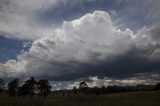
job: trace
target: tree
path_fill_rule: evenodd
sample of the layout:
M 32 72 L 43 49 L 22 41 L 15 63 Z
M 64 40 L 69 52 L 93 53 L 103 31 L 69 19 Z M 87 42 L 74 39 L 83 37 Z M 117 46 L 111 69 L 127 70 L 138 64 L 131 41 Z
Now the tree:
M 87 93 L 88 86 L 86 82 L 82 81 L 81 83 L 80 81 L 79 88 L 80 92 L 86 92 Z
M 28 92 L 28 88 L 26 84 L 25 83 L 23 84 L 19 87 L 19 95 L 21 96 L 25 96 L 29 94 Z
M 87 83 L 83 81 L 81 82 L 80 82 L 79 86 L 80 90 L 82 88 L 88 87 Z
M 36 87 L 36 82 L 34 78 L 35 77 L 31 77 L 29 80 L 25 81 L 25 82 L 22 86 L 21 91 L 22 89 L 23 94 L 27 94 L 31 96 L 32 98 L 34 96 Z
M 51 86 L 49 84 L 48 80 L 39 80 L 37 83 L 37 87 L 41 96 L 43 96 L 45 99 L 46 97 L 47 96 L 50 91 L 51 93 Z
M 2 93 L 5 87 L 5 81 L 4 80 L 0 78 L 0 93 Z
M 160 83 L 157 83 L 155 86 L 155 90 L 160 90 Z
M 73 93 L 77 93 L 77 89 L 75 85 L 73 88 Z
M 9 94 L 12 98 L 12 95 L 14 98 L 18 90 L 19 84 L 19 79 L 15 79 L 13 80 L 12 81 L 8 83 L 8 88 Z
M 104 94 L 106 93 L 106 89 L 104 85 L 103 85 L 101 89 L 101 93 Z

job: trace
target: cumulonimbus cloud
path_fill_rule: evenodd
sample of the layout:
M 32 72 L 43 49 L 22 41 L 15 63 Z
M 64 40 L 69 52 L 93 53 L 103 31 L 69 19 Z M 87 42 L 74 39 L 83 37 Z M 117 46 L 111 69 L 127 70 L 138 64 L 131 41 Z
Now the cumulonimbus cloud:
M 145 27 L 141 29 L 136 33 L 129 29 L 122 30 L 116 27 L 113 23 L 110 16 L 107 12 L 101 11 L 94 11 L 93 13 L 89 13 L 78 19 L 68 22 L 64 22 L 62 27 L 57 29 L 53 31 L 55 33 L 51 36 L 43 37 L 34 41 L 29 51 L 22 54 L 17 57 L 17 60 L 10 60 L 4 64 L 0 64 L 0 77 L 28 77 L 26 76 L 44 77 L 49 78 L 55 80 L 66 80 L 77 79 L 81 77 L 86 77 L 92 75 L 98 75 L 114 77 L 119 77 L 123 76 L 127 77 L 132 76 L 136 74 L 148 72 L 159 73 L 160 69 L 158 65 L 160 62 L 160 58 L 158 54 L 160 53 L 159 43 L 159 39 L 154 39 L 153 35 L 154 27 L 148 28 Z M 149 64 L 152 65 L 154 66 L 149 66 Z

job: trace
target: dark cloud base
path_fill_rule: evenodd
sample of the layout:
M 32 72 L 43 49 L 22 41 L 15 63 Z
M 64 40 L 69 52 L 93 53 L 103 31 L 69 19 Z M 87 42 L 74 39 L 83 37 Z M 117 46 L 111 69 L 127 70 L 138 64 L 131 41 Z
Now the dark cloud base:
M 44 76 L 42 77 L 47 78 L 50 80 L 56 80 L 60 81 L 67 80 L 75 80 L 81 78 L 83 78 L 91 76 L 108 77 L 117 79 L 121 79 L 133 77 L 139 74 L 155 73 L 159 74 L 160 72 L 160 61 L 156 60 L 152 60 L 148 59 L 145 57 L 140 56 L 137 54 L 138 52 L 143 53 L 143 51 L 137 50 L 130 50 L 125 54 L 114 57 L 114 59 L 109 62 L 108 60 L 107 60 L 96 65 L 84 64 L 77 63 L 73 62 L 75 64 L 79 64 L 78 68 L 74 69 L 74 68 L 72 69 L 76 71 L 76 73 L 71 73 L 60 76 L 62 77 L 57 76 L 57 77 Z M 63 65 L 62 67 L 64 67 Z

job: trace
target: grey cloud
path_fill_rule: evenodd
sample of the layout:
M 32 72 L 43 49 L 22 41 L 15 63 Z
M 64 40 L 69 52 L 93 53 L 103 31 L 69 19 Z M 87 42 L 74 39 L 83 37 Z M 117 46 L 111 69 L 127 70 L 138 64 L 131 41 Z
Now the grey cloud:
M 50 36 L 54 27 L 55 26 L 49 27 L 51 28 L 46 28 L 46 26 L 41 25 L 37 22 L 36 21 L 36 13 L 38 10 L 42 10 L 46 8 L 50 5 L 52 4 L 52 6 L 57 5 L 58 1 L 56 0 L 48 0 L 47 2 L 44 0 L 38 1 L 40 0 L 29 0 L 25 1 L 17 0 L 1 0 L 0 3 L 0 30 L 1 36 L 2 36 L 13 39 L 30 40 L 34 40 L 43 37 L 44 35 L 46 36 Z
M 57 28 L 58 25 L 55 23 L 49 22 L 53 24 L 49 26 L 45 24 L 43 24 L 38 21 L 37 21 L 40 16 L 36 14 L 40 11 L 43 11 L 51 7 L 55 7 L 62 4 L 69 3 L 77 4 L 77 3 L 82 1 L 80 0 L 46 0 L 29 0 L 25 1 L 19 0 L 0 0 L 0 35 L 11 39 L 30 40 L 35 40 L 45 36 L 51 36 L 53 32 L 53 29 Z M 91 1 L 89 0 L 82 0 L 85 1 Z M 63 21 L 62 19 L 61 21 Z
M 11 0 L 0 0 L 0 10 L 3 11 L 5 5 L 9 5 L 11 3 L 9 1 Z
M 160 40 L 160 23 L 156 23 L 153 27 L 152 25 L 151 33 L 153 36 L 152 37 L 157 40 Z
M 94 10 L 99 10 L 106 11 L 110 13 L 112 17 L 112 20 L 114 20 L 114 24 L 115 24 L 119 27 L 124 29 L 129 28 L 130 28 L 135 31 L 136 31 L 145 26 L 151 26 L 160 20 L 159 15 L 160 17 L 160 11 L 159 0 L 89 0 L 93 2 L 89 2 L 86 0 L 81 0 L 81 1 L 78 5 L 75 3 L 74 2 L 74 6 L 72 2 L 64 3 L 59 4 L 61 5 L 54 6 L 56 7 L 51 6 L 46 9 L 39 12 L 38 11 L 39 17 L 39 22 L 46 23 L 47 23 L 47 25 L 53 24 L 55 22 L 63 23 L 62 22 L 61 20 L 70 21 L 76 18 L 78 18 L 89 12 L 96 11 Z M 73 0 L 69 0 L 71 1 Z
M 38 39 L 45 36 L 51 36 L 53 33 L 53 29 L 59 27 L 64 20 L 72 20 L 76 17 L 77 18 L 91 11 L 97 10 L 98 9 L 106 11 L 110 11 L 110 13 L 115 24 L 119 27 L 124 28 L 122 29 L 130 28 L 138 30 L 145 25 L 147 26 L 151 26 L 156 23 L 159 22 L 160 11 L 159 0 L 136 0 L 132 1 L 124 0 L 85 0 L 47 0 L 49 1 L 44 0 L 38 1 L 40 0 L 29 0 L 25 1 L 17 0 L 0 0 L 0 31 L 1 35 L 6 36 L 4 37 L 29 40 L 33 40 Z M 56 23 L 59 19 L 60 23 Z M 45 24 L 45 21 L 49 21 L 47 22 Z
M 160 4 L 159 6 L 160 2 L 159 0 L 118 0 L 115 6 L 116 7 L 110 10 L 113 10 L 116 14 L 116 16 L 113 16 L 114 23 L 118 26 L 125 29 L 129 27 L 130 28 L 136 32 L 136 31 L 145 26 L 151 26 L 156 23 L 160 21 Z M 104 0 L 99 0 L 102 1 L 106 1 Z
M 140 29 L 135 35 L 131 29 L 119 30 L 113 23 L 110 16 L 107 12 L 101 11 L 96 11 L 92 13 L 89 13 L 78 19 L 68 22 L 64 22 L 62 27 L 55 30 L 53 35 L 51 36 L 41 38 L 34 41 L 29 51 L 22 54 L 18 56 L 17 61 L 14 60 L 6 62 L 5 64 L 0 64 L 0 70 L 1 76 L 12 77 L 23 77 L 34 76 L 38 78 L 47 78 L 51 80 L 72 80 L 77 79 L 81 77 L 87 77 L 91 75 L 96 76 L 96 75 L 104 77 L 106 76 L 118 79 L 128 78 L 141 73 L 160 73 L 160 59 L 158 58 L 155 59 L 154 56 L 159 57 L 159 55 L 155 55 L 155 53 L 159 48 L 159 40 L 153 38 L 152 32 L 151 28 L 145 28 Z

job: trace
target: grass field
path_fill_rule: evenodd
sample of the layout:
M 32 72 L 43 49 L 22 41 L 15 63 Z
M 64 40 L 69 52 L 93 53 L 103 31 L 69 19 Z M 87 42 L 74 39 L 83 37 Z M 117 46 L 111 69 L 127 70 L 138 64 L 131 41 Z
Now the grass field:
M 56 97 L 49 97 L 45 99 L 36 97 L 34 98 L 27 97 L 23 98 L 23 97 L 10 98 L 7 96 L 0 96 L 0 106 L 160 106 L 160 92 L 136 92 L 132 93 L 122 93 L 106 95 L 98 95 L 100 96 L 92 95 L 85 95 L 73 96 L 60 97 L 62 96 Z

